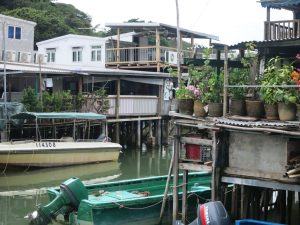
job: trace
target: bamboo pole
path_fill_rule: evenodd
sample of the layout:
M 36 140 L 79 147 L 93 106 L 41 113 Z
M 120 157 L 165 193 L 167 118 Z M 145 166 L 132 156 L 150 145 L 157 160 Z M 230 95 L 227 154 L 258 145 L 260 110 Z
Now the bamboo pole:
M 168 176 L 164 192 L 164 195 L 161 209 L 160 213 L 159 224 L 161 224 L 163 219 L 164 210 L 165 210 L 166 201 L 168 197 L 168 190 L 171 177 L 172 170 L 174 161 L 174 156 L 175 152 L 173 148 L 173 152 L 169 167 Z
M 179 164 L 178 166 L 179 156 L 180 144 L 178 135 L 180 134 L 180 127 L 175 125 L 176 137 L 174 140 L 174 154 L 173 173 L 173 218 L 173 224 L 175 224 L 177 219 L 178 209 L 178 176 Z
M 224 53 L 225 57 L 224 62 L 224 79 L 223 96 L 223 117 L 225 117 L 227 112 L 228 93 L 228 87 L 227 89 L 228 81 L 228 46 L 225 45 L 224 48 Z

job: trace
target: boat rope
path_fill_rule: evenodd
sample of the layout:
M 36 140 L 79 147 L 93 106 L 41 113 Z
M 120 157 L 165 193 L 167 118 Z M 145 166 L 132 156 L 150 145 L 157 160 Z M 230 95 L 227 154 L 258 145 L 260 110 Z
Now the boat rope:
M 123 208 L 131 210 L 142 210 L 153 207 L 161 203 L 162 203 L 163 200 L 160 201 L 148 206 L 140 208 L 133 208 L 126 206 L 122 204 L 116 203 L 118 202 L 112 202 L 115 204 L 119 206 L 119 208 Z
M 6 170 L 7 169 L 10 156 L 10 150 L 9 148 L 6 162 L 6 164 L 2 172 L 2 174 L 5 174 Z
M 33 148 L 32 150 L 31 161 L 33 161 L 34 153 L 35 153 L 35 149 Z M 25 172 L 27 172 L 29 169 L 31 165 L 30 161 L 27 167 L 24 171 Z

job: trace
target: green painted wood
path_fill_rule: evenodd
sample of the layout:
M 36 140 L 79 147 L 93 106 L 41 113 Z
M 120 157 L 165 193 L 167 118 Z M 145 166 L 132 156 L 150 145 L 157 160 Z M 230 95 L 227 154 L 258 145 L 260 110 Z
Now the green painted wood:
M 81 201 L 77 212 L 70 214 L 69 220 L 71 225 L 88 224 L 95 224 L 99 225 L 110 224 L 118 225 L 131 224 L 153 224 L 158 222 L 167 178 L 167 176 L 158 176 L 154 177 L 111 182 L 86 186 L 89 194 L 89 199 Z M 210 191 L 211 177 L 208 173 L 202 172 L 195 173 L 189 173 L 188 184 L 188 204 L 191 212 L 188 216 L 196 213 L 197 202 L 203 203 L 210 199 Z M 171 208 L 172 204 L 172 187 L 170 187 L 168 193 L 168 200 L 166 210 L 166 212 L 172 212 Z M 55 198 L 59 193 L 59 189 L 49 189 L 48 193 L 51 200 Z M 168 221 L 170 214 L 166 213 L 163 219 L 164 222 Z M 182 175 L 179 176 L 179 184 L 182 184 Z M 179 188 L 179 195 L 181 200 L 182 188 Z M 173 182 L 171 177 L 170 183 Z

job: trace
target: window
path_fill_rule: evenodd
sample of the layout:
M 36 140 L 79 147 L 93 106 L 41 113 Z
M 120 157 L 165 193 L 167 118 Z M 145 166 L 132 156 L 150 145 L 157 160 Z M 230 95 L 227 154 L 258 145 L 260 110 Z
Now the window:
M 19 39 L 20 41 L 21 37 L 21 27 L 12 26 L 8 26 L 8 38 L 11 39 Z
M 82 47 L 73 47 L 72 50 L 72 58 L 73 62 L 81 62 L 82 60 Z
M 46 51 L 47 56 L 47 60 L 48 64 L 50 62 L 55 62 L 55 55 L 56 49 L 54 48 L 47 48 Z
M 95 46 L 92 46 L 91 57 L 91 61 L 101 61 L 101 46 L 97 46 L 99 45 Z

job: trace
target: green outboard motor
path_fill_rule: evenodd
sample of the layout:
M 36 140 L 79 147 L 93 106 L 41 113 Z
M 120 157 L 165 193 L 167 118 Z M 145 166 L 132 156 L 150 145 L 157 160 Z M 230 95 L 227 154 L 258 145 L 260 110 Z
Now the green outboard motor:
M 33 212 L 24 217 L 30 220 L 29 225 L 46 225 L 50 223 L 52 219 L 54 219 L 60 214 L 66 214 L 74 210 L 77 210 L 80 203 L 82 199 L 88 199 L 88 194 L 87 190 L 79 178 L 71 178 L 64 182 L 60 186 L 60 193 L 53 201 L 48 204 L 44 206 L 39 205 L 37 210 Z

